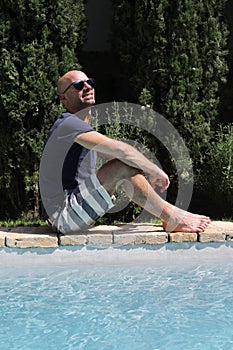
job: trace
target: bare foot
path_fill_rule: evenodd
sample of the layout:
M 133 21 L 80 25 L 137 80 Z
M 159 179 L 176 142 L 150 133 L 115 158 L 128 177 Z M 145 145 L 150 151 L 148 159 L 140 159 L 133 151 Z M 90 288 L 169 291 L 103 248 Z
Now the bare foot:
M 162 218 L 163 228 L 165 231 L 170 232 L 202 232 L 207 228 L 211 221 L 210 218 L 203 215 L 194 214 L 189 212 L 187 212 L 178 208 L 173 208 L 173 211 L 170 216 L 167 220 Z

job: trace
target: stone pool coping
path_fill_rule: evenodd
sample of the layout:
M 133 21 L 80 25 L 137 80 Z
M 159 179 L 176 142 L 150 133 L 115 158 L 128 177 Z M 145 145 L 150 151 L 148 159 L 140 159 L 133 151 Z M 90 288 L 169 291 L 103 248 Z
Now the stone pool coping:
M 102 225 L 91 228 L 85 231 L 81 231 L 75 234 L 69 235 L 61 235 L 54 233 L 50 227 L 16 227 L 12 228 L 0 227 L 0 247 L 17 248 L 57 248 L 61 246 L 78 246 L 93 245 L 97 246 L 104 245 L 140 245 L 144 244 L 157 245 L 165 244 L 171 242 L 175 243 L 192 242 L 199 242 L 203 243 L 214 242 L 224 242 L 233 240 L 233 222 L 225 221 L 213 221 L 205 231 L 201 233 L 188 233 L 182 232 L 168 233 L 164 231 L 161 225 L 148 223 L 140 223 L 112 225 Z

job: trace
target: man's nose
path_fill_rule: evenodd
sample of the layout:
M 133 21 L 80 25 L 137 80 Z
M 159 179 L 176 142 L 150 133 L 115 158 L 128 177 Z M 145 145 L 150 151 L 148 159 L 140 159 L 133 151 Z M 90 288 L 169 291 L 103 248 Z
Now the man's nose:
M 85 80 L 84 84 L 84 88 L 87 89 L 91 89 L 92 88 L 91 85 L 89 85 Z

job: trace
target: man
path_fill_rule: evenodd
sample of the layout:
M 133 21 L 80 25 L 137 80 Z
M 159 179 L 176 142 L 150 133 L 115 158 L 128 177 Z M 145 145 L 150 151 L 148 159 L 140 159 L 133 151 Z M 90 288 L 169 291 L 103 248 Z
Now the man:
M 41 160 L 40 173 L 40 188 L 42 196 L 42 200 L 50 222 L 58 231 L 65 234 L 88 228 L 93 225 L 97 218 L 103 215 L 114 205 L 111 198 L 119 184 L 123 185 L 125 193 L 137 204 L 162 220 L 164 229 L 168 231 L 197 232 L 203 232 L 210 223 L 210 218 L 203 215 L 192 214 L 176 207 L 162 199 L 155 191 L 155 187 L 160 187 L 161 192 L 165 191 L 170 183 L 168 176 L 156 165 L 150 161 L 136 149 L 126 143 L 112 139 L 94 130 L 88 123 L 92 105 L 95 103 L 95 83 L 93 79 L 87 77 L 83 71 L 72 70 L 61 77 L 58 83 L 58 94 L 66 110 L 51 128 Z M 95 173 L 96 153 L 102 154 L 111 159 Z M 144 175 L 147 175 L 148 181 Z

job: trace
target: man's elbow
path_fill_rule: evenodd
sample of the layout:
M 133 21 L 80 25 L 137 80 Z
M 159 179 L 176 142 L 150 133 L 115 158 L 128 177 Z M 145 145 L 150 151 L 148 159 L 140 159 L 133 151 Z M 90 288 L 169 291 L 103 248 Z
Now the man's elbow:
M 126 143 L 122 142 L 121 143 L 117 151 L 117 158 L 120 159 L 128 159 L 131 155 L 132 157 L 133 148 L 134 147 L 132 147 Z

